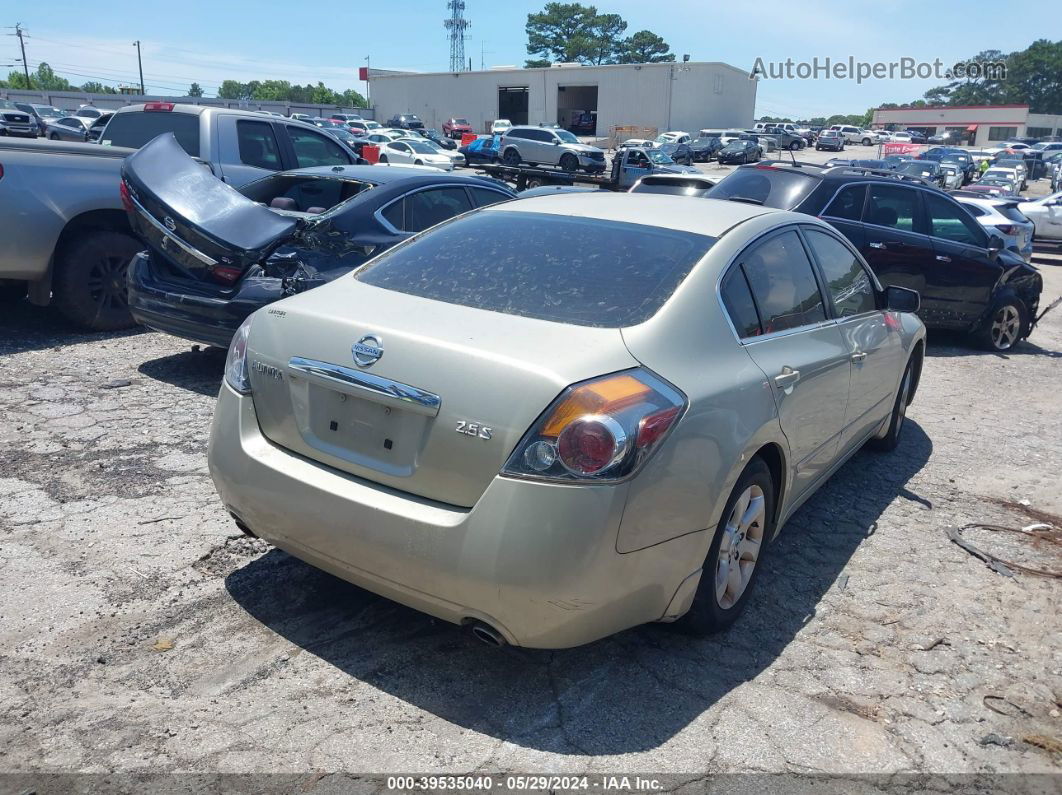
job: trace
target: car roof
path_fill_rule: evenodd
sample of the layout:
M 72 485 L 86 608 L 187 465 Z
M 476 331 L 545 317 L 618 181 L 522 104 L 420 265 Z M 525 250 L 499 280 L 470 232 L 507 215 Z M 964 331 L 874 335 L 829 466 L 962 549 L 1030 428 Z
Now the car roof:
M 466 175 L 440 171 L 439 169 L 381 165 L 352 165 L 348 166 L 321 166 L 277 172 L 282 176 L 315 176 L 357 180 L 380 185 L 385 185 L 403 181 L 428 184 L 441 181 L 459 184 L 497 186 L 497 182 L 489 178 L 471 174 Z
M 515 211 L 567 216 L 574 216 L 634 224 L 649 225 L 697 234 L 718 237 L 736 225 L 753 218 L 773 213 L 788 215 L 807 221 L 808 216 L 780 211 L 740 202 L 706 199 L 691 202 L 690 197 L 661 194 L 596 192 L 592 194 L 563 192 L 553 195 L 532 197 L 515 202 L 491 206 L 490 211 Z

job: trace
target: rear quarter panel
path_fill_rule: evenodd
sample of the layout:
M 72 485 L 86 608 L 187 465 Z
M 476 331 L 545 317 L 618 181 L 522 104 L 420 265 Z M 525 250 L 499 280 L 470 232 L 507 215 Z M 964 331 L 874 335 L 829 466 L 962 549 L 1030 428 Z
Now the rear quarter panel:
M 123 158 L 78 155 L 70 153 L 11 149 L 0 148 L 0 162 L 4 167 L 4 177 L 0 181 L 0 278 L 36 281 L 47 275 L 55 247 L 61 233 L 69 221 L 86 212 L 103 209 L 122 210 L 119 194 L 120 172 Z

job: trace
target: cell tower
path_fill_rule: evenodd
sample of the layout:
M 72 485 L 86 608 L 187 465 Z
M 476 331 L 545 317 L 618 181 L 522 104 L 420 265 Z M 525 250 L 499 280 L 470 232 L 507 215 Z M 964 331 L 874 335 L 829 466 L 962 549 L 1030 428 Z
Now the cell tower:
M 465 0 L 449 0 L 447 7 L 450 12 L 450 17 L 444 20 L 444 27 L 449 31 L 450 43 L 450 72 L 467 71 L 469 67 L 465 60 L 464 48 L 465 32 L 472 23 L 464 18 Z

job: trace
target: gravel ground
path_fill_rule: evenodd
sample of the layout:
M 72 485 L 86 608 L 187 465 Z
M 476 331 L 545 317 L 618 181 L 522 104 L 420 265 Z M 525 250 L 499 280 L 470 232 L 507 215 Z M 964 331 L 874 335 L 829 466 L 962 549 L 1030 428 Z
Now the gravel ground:
M 976 521 L 1016 526 L 1062 513 L 1062 308 L 1049 315 L 1033 337 L 1006 357 L 972 350 L 959 338 L 932 333 L 922 384 L 900 447 L 890 456 L 861 452 L 798 512 L 774 547 L 753 603 L 735 629 L 700 641 L 651 625 L 569 651 L 491 650 L 455 627 L 378 598 L 239 534 L 216 500 L 203 455 L 223 357 L 154 332 L 81 335 L 52 312 L 22 305 L 0 315 L 0 558 L 0 772 L 81 771 L 307 772 L 312 771 L 666 771 L 695 777 L 727 771 L 868 772 L 1060 772 L 1062 665 L 1058 580 L 997 574 L 946 539 L 946 528 Z M 1047 549 L 1027 550 L 1011 538 L 982 532 L 973 542 L 1038 565 L 1062 565 Z M 1046 301 L 1062 292 L 1062 256 L 1042 256 Z

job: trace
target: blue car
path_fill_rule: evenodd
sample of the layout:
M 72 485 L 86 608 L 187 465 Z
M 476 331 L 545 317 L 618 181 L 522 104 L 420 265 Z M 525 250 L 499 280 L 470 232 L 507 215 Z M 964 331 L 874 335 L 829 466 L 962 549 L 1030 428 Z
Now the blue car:
M 464 155 L 468 164 L 481 163 L 496 163 L 499 158 L 500 135 L 495 135 L 476 138 L 466 146 L 460 147 L 459 152 Z

